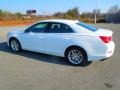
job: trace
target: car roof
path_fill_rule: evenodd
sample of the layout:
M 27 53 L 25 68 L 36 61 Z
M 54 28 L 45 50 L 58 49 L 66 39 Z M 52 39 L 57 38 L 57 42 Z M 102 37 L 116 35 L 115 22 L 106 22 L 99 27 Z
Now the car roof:
M 51 19 L 47 20 L 43 20 L 39 22 L 55 22 L 68 24 L 74 24 L 78 22 L 78 20 L 73 20 L 61 19 Z

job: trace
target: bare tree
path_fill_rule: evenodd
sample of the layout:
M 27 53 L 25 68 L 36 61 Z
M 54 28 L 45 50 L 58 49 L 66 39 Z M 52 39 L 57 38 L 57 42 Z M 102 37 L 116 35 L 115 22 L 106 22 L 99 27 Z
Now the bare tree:
M 118 6 L 116 5 L 112 7 L 108 10 L 108 11 L 106 19 L 107 19 L 107 22 L 112 23 L 120 23 L 120 10 Z

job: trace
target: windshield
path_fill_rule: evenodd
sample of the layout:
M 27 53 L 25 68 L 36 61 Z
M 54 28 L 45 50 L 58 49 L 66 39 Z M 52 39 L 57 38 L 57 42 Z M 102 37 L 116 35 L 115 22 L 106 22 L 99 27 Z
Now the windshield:
M 78 22 L 80 23 L 76 23 L 76 24 L 89 30 L 94 32 L 97 31 L 97 28 L 93 26 L 86 24 L 82 22 Z

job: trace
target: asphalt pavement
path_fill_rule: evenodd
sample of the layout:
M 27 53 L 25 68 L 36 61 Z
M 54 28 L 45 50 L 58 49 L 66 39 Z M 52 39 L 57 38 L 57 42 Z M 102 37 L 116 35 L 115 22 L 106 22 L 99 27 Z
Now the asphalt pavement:
M 6 36 L 7 32 L 12 30 L 25 28 L 26 26 L 18 26 L 13 27 L 13 26 L 0 27 L 0 90 L 120 90 L 120 24 L 97 24 L 95 26 L 112 30 L 114 32 L 113 36 L 116 46 L 114 54 L 112 57 L 104 61 L 96 61 L 86 66 L 72 66 L 68 64 L 67 63 L 63 58 L 58 57 L 44 54 L 27 51 L 24 51 L 17 53 L 12 52 L 6 44 Z

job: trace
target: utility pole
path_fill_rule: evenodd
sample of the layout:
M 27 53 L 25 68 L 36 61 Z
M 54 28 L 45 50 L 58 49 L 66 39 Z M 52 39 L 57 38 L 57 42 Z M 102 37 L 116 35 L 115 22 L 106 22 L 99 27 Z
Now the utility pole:
M 95 25 L 97 22 L 97 5 L 98 1 L 96 0 L 96 4 L 95 15 Z

